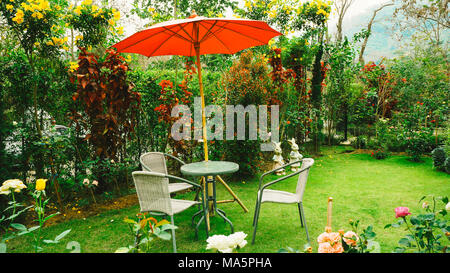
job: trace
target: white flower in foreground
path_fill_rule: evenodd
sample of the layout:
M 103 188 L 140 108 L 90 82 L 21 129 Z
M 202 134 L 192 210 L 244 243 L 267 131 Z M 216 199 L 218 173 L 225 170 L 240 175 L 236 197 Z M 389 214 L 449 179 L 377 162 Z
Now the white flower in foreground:
M 17 179 L 11 179 L 3 182 L 2 186 L 0 188 L 0 194 L 8 195 L 11 191 L 12 190 L 15 192 L 19 192 L 23 189 L 27 188 L 26 186 L 21 180 Z
M 220 252 L 225 253 L 229 253 L 233 250 L 230 247 L 229 241 L 227 236 L 223 235 L 216 235 L 209 237 L 207 240 L 208 245 L 207 245 L 206 249 L 216 249 Z
M 449 201 L 445 207 L 446 210 L 449 211 L 450 211 L 450 203 Z
M 248 242 L 244 239 L 248 236 L 243 232 L 237 232 L 228 236 L 222 235 L 215 235 L 208 238 L 207 241 L 208 245 L 207 245 L 206 249 L 217 249 L 219 252 L 224 253 L 232 253 L 235 248 L 240 247 L 238 248 L 243 248 L 247 243 Z
M 243 248 L 247 243 L 248 242 L 244 239 L 248 236 L 243 232 L 236 232 L 236 233 L 229 235 L 228 238 L 230 242 L 231 247 L 233 248 L 240 247 L 238 248 Z

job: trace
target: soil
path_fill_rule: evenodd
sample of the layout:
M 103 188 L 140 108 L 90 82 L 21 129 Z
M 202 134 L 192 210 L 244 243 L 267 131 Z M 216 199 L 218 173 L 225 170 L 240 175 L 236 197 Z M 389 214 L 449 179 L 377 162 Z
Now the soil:
M 69 204 L 66 207 L 64 211 L 60 211 L 60 214 L 53 217 L 46 222 L 45 226 L 49 226 L 60 223 L 70 220 L 75 219 L 81 219 L 90 217 L 98 215 L 103 212 L 111 210 L 116 210 L 129 207 L 138 204 L 138 199 L 136 194 L 131 194 L 125 196 L 119 197 L 112 200 L 105 201 L 97 203 L 90 204 L 86 206 L 80 207 L 74 207 Z M 29 211 L 25 217 L 24 221 L 26 226 L 37 225 L 34 221 L 35 217 L 34 211 Z M 49 204 L 48 209 L 47 207 L 45 213 L 47 216 L 57 212 L 56 204 Z

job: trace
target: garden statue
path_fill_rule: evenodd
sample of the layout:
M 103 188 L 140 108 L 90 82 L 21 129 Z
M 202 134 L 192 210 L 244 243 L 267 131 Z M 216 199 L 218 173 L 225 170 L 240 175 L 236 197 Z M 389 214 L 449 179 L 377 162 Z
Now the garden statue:
M 275 155 L 273 157 L 274 165 L 273 169 L 276 169 L 281 167 L 285 164 L 282 155 L 281 142 L 272 142 L 274 145 L 274 151 Z M 278 175 L 285 175 L 285 170 L 283 169 L 281 169 L 275 172 Z
M 302 160 L 303 156 L 299 153 L 299 148 L 297 144 L 295 142 L 295 138 L 290 139 L 292 140 L 288 140 L 288 141 L 291 146 L 290 159 L 289 163 L 292 163 L 297 161 Z M 294 172 L 296 172 L 300 166 L 301 165 L 300 162 L 292 165 L 291 166 L 291 170 Z

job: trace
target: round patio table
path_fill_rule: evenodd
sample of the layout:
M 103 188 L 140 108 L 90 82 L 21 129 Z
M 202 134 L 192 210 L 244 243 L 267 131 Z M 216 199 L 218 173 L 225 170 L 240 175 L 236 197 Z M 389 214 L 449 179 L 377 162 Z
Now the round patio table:
M 234 228 L 232 222 L 226 217 L 226 213 L 222 210 L 217 208 L 215 176 L 225 174 L 230 174 L 235 172 L 239 170 L 239 165 L 235 163 L 231 162 L 223 161 L 203 161 L 201 162 L 192 163 L 181 166 L 181 172 L 185 175 L 195 176 L 200 177 L 205 177 L 206 185 L 204 185 L 205 193 L 206 191 L 207 200 L 210 206 L 205 206 L 207 213 L 206 212 L 207 217 L 206 221 L 209 231 L 209 216 L 211 211 L 212 215 L 216 212 L 220 216 L 231 226 L 231 232 L 234 233 Z M 202 222 L 204 218 L 203 215 L 198 224 Z

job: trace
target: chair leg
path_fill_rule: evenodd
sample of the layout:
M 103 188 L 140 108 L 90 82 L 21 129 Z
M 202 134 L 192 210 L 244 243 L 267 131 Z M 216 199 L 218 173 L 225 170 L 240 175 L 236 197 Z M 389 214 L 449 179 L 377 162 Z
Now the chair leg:
M 308 242 L 309 244 L 310 242 L 310 240 L 307 227 L 305 214 L 304 214 L 302 202 L 299 203 L 299 204 L 301 212 L 303 219 L 305 230 Z
M 254 244 L 256 235 L 257 227 L 259 216 L 260 211 L 261 203 L 258 202 L 256 207 L 255 210 L 254 226 L 252 241 L 252 245 Z
M 256 222 L 256 216 L 259 215 L 260 204 L 260 200 L 262 200 L 262 192 L 260 195 L 259 191 L 257 197 L 256 201 L 255 210 L 253 221 L 253 226 L 255 226 Z
M 253 223 L 252 225 L 254 228 L 255 224 L 255 223 L 257 212 L 259 198 L 259 194 L 258 193 L 255 206 L 255 210 L 253 219 Z
M 173 252 L 176 253 L 177 253 L 176 244 L 175 229 L 172 229 L 172 234 L 173 248 Z M 171 224 L 174 225 L 175 225 L 174 223 L 174 219 L 172 214 L 171 217 Z
M 301 227 L 303 227 L 303 219 L 302 212 L 300 207 L 300 203 L 298 203 L 298 208 L 300 219 Z

